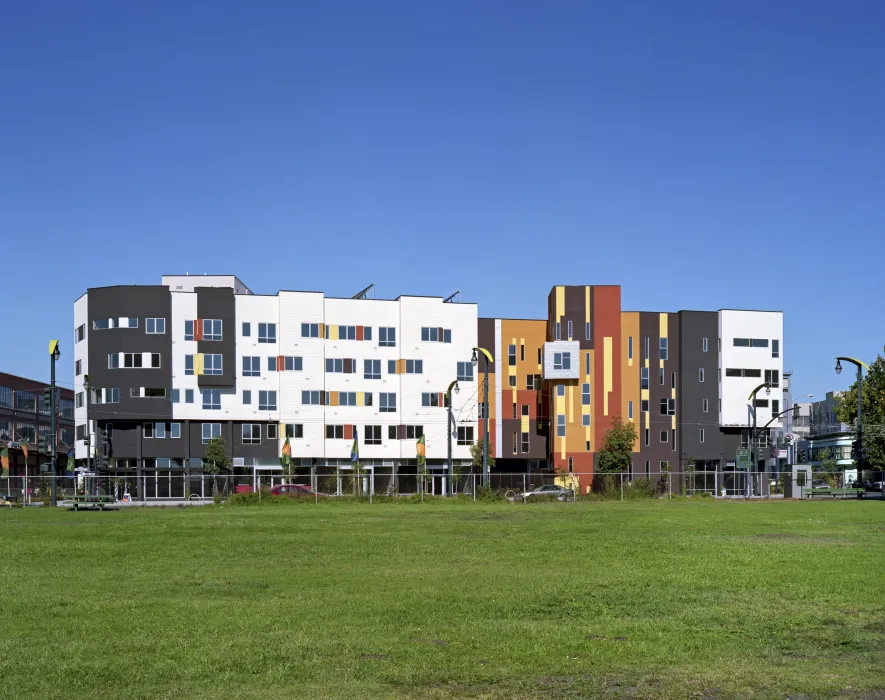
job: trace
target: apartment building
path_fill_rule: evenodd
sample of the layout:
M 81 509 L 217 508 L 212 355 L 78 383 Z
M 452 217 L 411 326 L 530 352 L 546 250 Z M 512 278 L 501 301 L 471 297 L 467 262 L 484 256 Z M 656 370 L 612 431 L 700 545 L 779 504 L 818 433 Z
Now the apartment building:
M 327 297 L 319 292 L 281 291 L 274 295 L 255 295 L 235 276 L 163 276 L 161 285 L 93 288 L 75 302 L 75 360 L 79 383 L 88 376 L 88 389 L 77 394 L 77 458 L 85 460 L 87 429 L 92 445 L 109 442 L 111 472 L 118 475 L 159 472 L 158 487 L 169 474 L 201 469 L 209 439 L 223 435 L 236 472 L 246 475 L 262 469 L 279 470 L 282 447 L 288 437 L 295 465 L 306 467 L 350 468 L 353 439 L 357 438 L 362 469 L 416 471 L 418 438 L 425 436 L 427 468 L 438 476 L 440 490 L 448 454 L 446 390 L 457 379 L 459 392 L 451 394 L 454 419 L 453 458 L 460 467 L 470 460 L 470 446 L 476 440 L 477 384 L 471 354 L 477 343 L 477 305 L 445 301 L 440 297 L 401 296 L 393 300 Z
M 234 276 L 165 276 L 159 286 L 92 288 L 75 303 L 75 358 L 79 383 L 88 373 L 90 391 L 77 393 L 77 457 L 85 459 L 87 426 L 94 440 L 110 434 L 113 471 L 159 473 L 201 468 L 208 440 L 223 435 L 237 470 L 244 474 L 277 468 L 286 437 L 298 466 L 347 468 L 354 436 L 358 436 L 361 463 L 378 473 L 415 472 L 417 438 L 425 437 L 428 470 L 443 470 L 447 454 L 446 388 L 455 379 L 453 457 L 461 468 L 470 463 L 470 445 L 483 437 L 485 360 L 472 364 L 472 348 L 481 347 L 489 352 L 489 447 L 500 472 L 540 471 L 581 474 L 581 489 L 589 487 L 603 440 L 617 415 L 637 426 L 631 477 L 658 479 L 664 475 L 694 472 L 692 488 L 711 490 L 738 469 L 738 451 L 750 447 L 750 427 L 756 418 L 756 471 L 777 468 L 770 459 L 769 435 L 781 428 L 783 321 L 781 312 L 739 310 L 656 312 L 622 310 L 620 286 L 555 286 L 548 295 L 546 318 L 478 318 L 477 306 L 434 297 L 401 296 L 396 299 L 330 298 L 319 292 L 287 291 L 257 296 Z M 749 394 L 763 383 L 764 387 L 751 405 Z M 743 487 L 733 478 L 730 488 L 742 492 Z

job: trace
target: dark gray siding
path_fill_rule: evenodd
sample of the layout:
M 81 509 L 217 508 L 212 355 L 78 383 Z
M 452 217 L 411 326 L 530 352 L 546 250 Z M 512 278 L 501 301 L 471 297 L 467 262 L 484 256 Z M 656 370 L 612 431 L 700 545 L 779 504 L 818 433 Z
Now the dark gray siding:
M 216 387 L 227 387 L 234 386 L 237 369 L 235 365 L 236 354 L 235 347 L 237 328 L 236 329 L 235 297 L 231 288 L 217 288 L 197 287 L 196 291 L 197 295 L 197 310 L 199 319 L 217 319 L 222 321 L 222 340 L 216 341 L 202 340 L 198 341 L 198 352 L 204 354 L 221 354 L 223 374 L 219 375 L 199 375 L 198 380 L 199 386 Z
M 661 462 L 667 462 L 671 472 L 680 472 L 682 455 L 678 427 L 681 418 L 678 406 L 680 365 L 679 339 L 680 335 L 678 317 L 672 313 L 668 319 L 668 359 L 664 361 L 664 384 L 660 380 L 660 313 L 640 312 L 640 318 L 637 356 L 640 360 L 640 367 L 644 366 L 646 357 L 645 348 L 647 337 L 649 350 L 649 445 L 645 446 L 645 421 L 642 415 L 637 423 L 640 447 L 639 454 L 633 456 L 634 473 L 642 477 L 645 473 L 645 462 L 650 461 L 650 475 L 655 476 L 661 473 Z M 677 392 L 677 429 L 674 443 L 671 416 L 661 414 L 661 399 L 672 398 L 672 372 L 676 372 Z M 661 431 L 667 431 L 667 442 L 661 442 Z
M 681 330 L 680 339 L 680 376 L 678 396 L 678 412 L 680 417 L 681 445 L 685 456 L 706 460 L 722 460 L 723 444 L 718 422 L 718 314 L 714 312 L 683 311 L 679 313 Z M 704 370 L 704 383 L 699 382 L 700 368 Z M 703 351 L 703 338 L 707 338 L 707 352 Z M 703 411 L 704 398 L 708 403 L 708 412 Z M 700 443 L 700 431 L 704 429 L 704 442 Z
M 120 402 L 115 404 L 91 405 L 90 418 L 100 420 L 112 420 L 120 417 L 171 418 L 171 373 L 172 361 L 171 296 L 166 286 L 121 286 L 89 289 L 88 294 L 89 380 L 92 388 L 120 388 Z M 161 354 L 161 367 L 157 369 L 148 368 L 132 369 L 108 369 L 108 355 L 115 352 L 156 353 Z M 121 317 L 138 318 L 138 328 L 113 328 L 105 330 L 93 330 L 93 321 Z M 166 399 L 130 397 L 130 388 L 166 388 Z M 146 334 L 145 318 L 166 318 L 166 334 Z

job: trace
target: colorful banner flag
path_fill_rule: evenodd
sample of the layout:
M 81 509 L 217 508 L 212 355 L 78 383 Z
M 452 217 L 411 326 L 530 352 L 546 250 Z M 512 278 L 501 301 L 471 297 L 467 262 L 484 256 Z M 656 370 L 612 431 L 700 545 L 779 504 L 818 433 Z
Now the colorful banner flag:
M 425 466 L 426 462 L 426 446 L 425 437 L 423 434 L 418 440 L 416 444 L 417 459 L 417 463 L 419 467 Z
M 357 462 L 359 459 L 358 432 L 358 429 L 354 425 L 353 435 L 354 433 L 354 439 L 351 451 L 350 457 L 352 462 Z
M 5 444 L 0 452 L 0 464 L 2 464 L 2 476 L 7 476 L 9 468 L 9 455 L 8 448 Z
M 290 439 L 287 437 L 284 444 L 282 448 L 282 455 L 281 460 L 284 466 L 289 466 L 291 459 L 291 450 Z
M 21 444 L 21 448 L 24 454 L 25 459 L 26 463 L 29 455 L 29 451 L 28 444 L 26 441 L 22 441 Z
M 75 464 L 74 449 L 72 446 L 67 453 L 67 462 L 66 471 L 74 473 L 75 469 Z

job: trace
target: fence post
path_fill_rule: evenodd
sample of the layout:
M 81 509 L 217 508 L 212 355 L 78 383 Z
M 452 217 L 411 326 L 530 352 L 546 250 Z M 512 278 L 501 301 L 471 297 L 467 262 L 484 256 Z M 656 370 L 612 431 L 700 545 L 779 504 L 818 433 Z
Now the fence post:
M 472 489 L 473 493 L 473 500 L 475 503 L 476 499 L 476 475 L 474 474 L 472 475 L 473 479 L 473 485 Z
M 620 479 L 621 501 L 624 501 L 624 481 L 623 474 L 620 475 Z
M 526 475 L 527 474 L 523 473 L 523 497 L 522 499 L 525 504 L 526 501 L 525 493 L 526 491 Z
M 668 472 L 668 499 L 672 499 L 672 474 Z

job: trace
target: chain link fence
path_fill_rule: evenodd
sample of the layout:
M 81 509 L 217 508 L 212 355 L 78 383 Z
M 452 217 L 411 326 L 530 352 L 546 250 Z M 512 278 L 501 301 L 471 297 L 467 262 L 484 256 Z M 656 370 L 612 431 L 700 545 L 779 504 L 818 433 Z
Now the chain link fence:
M 650 475 L 531 472 L 525 473 L 491 473 L 486 480 L 477 471 L 451 475 L 440 470 L 402 472 L 377 468 L 371 469 L 318 469 L 285 477 L 281 472 L 265 471 L 252 474 L 189 475 L 168 470 L 146 471 L 140 474 L 83 474 L 76 476 L 0 476 L 0 497 L 5 505 L 50 504 L 53 477 L 55 481 L 57 502 L 64 505 L 83 495 L 109 496 L 118 504 L 200 504 L 227 499 L 238 494 L 301 497 L 319 499 L 459 498 L 472 500 L 507 499 L 516 502 L 551 500 L 630 500 L 672 498 L 760 499 L 833 497 L 882 498 L 883 472 L 866 472 L 859 481 L 840 472 L 801 470 L 796 474 L 735 471 L 674 472 Z

